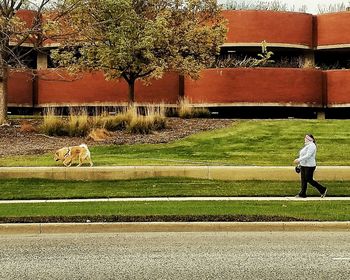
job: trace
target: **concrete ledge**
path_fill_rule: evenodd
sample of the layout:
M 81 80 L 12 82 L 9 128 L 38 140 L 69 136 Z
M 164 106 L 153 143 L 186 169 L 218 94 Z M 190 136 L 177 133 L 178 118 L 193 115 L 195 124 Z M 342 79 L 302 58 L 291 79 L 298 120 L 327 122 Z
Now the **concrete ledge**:
M 39 234 L 55 234 L 100 233 L 142 232 L 230 232 L 259 231 L 268 231 L 266 232 L 280 231 L 350 231 L 350 222 L 191 222 L 171 222 L 165 223 L 163 222 L 155 223 L 71 223 L 23 224 L 0 224 L 0 235 L 17 234 L 24 234 L 28 235 Z
M 68 168 L 64 167 L 0 167 L 0 178 L 35 178 L 65 180 L 108 180 L 131 179 L 154 177 L 184 177 L 223 180 L 266 180 L 299 181 L 299 175 L 295 173 L 293 166 L 112 166 L 114 167 L 105 166 L 103 167 L 72 167 Z M 350 180 L 350 166 L 321 166 L 316 168 L 315 177 L 316 179 L 324 181 Z

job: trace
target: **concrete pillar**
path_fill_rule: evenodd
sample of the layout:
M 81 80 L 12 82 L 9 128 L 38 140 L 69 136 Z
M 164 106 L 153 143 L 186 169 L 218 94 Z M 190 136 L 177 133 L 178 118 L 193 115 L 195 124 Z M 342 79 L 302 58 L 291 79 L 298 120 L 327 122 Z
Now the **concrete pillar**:
M 38 70 L 47 69 L 48 67 L 48 58 L 46 53 L 44 53 L 38 52 L 37 57 L 37 68 Z

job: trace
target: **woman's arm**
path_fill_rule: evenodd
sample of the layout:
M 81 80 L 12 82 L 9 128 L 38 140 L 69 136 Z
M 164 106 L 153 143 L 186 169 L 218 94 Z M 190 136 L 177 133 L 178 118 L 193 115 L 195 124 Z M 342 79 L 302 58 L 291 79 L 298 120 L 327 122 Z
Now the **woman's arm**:
M 293 161 L 295 162 L 293 163 L 299 163 L 303 160 L 311 158 L 315 153 L 316 149 L 316 145 L 315 144 L 311 144 L 307 146 L 307 150 L 305 155 L 301 156 Z

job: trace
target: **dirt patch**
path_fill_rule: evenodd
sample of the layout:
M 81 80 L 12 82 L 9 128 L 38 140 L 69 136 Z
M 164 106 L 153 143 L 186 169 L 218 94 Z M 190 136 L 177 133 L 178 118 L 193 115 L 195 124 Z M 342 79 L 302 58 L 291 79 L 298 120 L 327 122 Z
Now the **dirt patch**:
M 28 155 L 43 154 L 47 152 L 52 152 L 61 147 L 77 145 L 84 143 L 90 146 L 103 145 L 117 145 L 130 144 L 151 143 L 151 144 L 172 142 L 198 132 L 222 128 L 230 125 L 234 121 L 226 119 L 191 119 L 169 118 L 167 121 L 167 125 L 166 129 L 148 134 L 131 134 L 124 131 L 119 131 L 113 132 L 108 140 L 101 142 L 96 142 L 91 139 L 76 137 L 51 137 L 38 133 L 27 127 L 32 127 L 37 128 L 40 124 L 40 120 L 32 119 L 11 120 L 11 126 L 0 126 L 0 157 L 16 155 Z M 28 128 L 23 129 L 23 125 Z

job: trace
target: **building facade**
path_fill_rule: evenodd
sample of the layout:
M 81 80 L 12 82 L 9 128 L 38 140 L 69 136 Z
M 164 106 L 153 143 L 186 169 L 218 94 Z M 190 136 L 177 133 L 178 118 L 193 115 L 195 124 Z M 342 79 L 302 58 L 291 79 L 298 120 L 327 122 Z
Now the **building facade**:
M 169 106 L 176 106 L 180 96 L 188 99 L 193 106 L 205 106 L 226 116 L 237 116 L 259 112 L 263 115 L 270 112 L 285 116 L 328 117 L 350 117 L 350 103 L 350 12 L 341 12 L 317 15 L 295 12 L 285 12 L 246 10 L 225 10 L 222 15 L 228 20 L 228 32 L 226 41 L 221 48 L 221 58 L 238 57 L 242 58 L 253 57 L 260 53 L 262 41 L 266 41 L 268 49 L 273 52 L 275 62 L 266 67 L 215 67 L 203 70 L 199 80 L 192 80 L 174 73 L 167 73 L 161 80 L 154 80 L 148 87 L 140 82 L 136 82 L 135 97 L 137 104 L 141 105 L 151 103 L 157 104 L 162 103 Z M 39 109 L 48 107 L 91 106 L 121 106 L 127 104 L 127 84 L 123 81 L 106 81 L 100 72 L 78 74 L 74 77 L 68 75 L 61 69 L 54 68 L 48 55 L 51 49 L 57 47 L 57 42 L 44 42 L 41 52 L 32 57 L 30 67 L 34 68 L 37 75 L 33 76 L 31 71 L 25 72 L 12 72 L 9 81 L 9 109 Z M 22 16 L 30 17 L 29 11 L 22 11 Z M 298 65 L 284 61 L 298 61 Z

